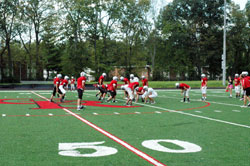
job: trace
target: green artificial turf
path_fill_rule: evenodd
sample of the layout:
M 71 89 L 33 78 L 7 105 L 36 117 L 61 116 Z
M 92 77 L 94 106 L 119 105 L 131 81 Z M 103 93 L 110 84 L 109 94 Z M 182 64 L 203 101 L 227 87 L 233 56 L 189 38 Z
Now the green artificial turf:
M 88 106 L 82 111 L 75 110 L 77 97 L 77 92 L 67 92 L 66 97 L 66 102 L 61 106 L 66 107 L 71 111 L 78 114 L 85 119 L 124 141 L 157 160 L 165 165 L 172 166 L 208 166 L 212 165 L 225 166 L 248 166 L 250 161 L 250 144 L 249 140 L 250 134 L 250 108 L 239 108 L 243 103 L 239 99 L 233 98 L 228 98 L 229 94 L 222 90 L 213 89 L 208 91 L 208 98 L 207 102 L 200 101 L 201 95 L 200 90 L 191 90 L 190 95 L 191 103 L 185 103 L 179 102 L 182 98 L 179 90 L 166 90 L 158 91 L 158 96 L 155 104 L 134 103 L 133 106 L 141 106 L 139 107 L 117 108 Z M 152 164 L 130 151 L 124 147 L 78 119 L 70 115 L 62 109 L 32 109 L 39 106 L 33 102 L 47 101 L 30 92 L 0 92 L 0 99 L 12 99 L 4 102 L 11 102 L 32 103 L 30 104 L 0 104 L 0 165 L 14 166 L 19 165 L 31 166 L 36 165 L 78 165 L 91 166 L 95 165 L 102 166 L 143 166 Z M 85 142 L 105 142 L 101 146 L 115 148 L 118 152 L 112 155 L 99 157 L 72 157 L 59 155 L 60 150 L 58 149 L 60 143 L 82 143 Z M 172 153 L 159 151 L 150 149 L 142 145 L 143 142 L 150 140 L 176 140 L 189 142 L 202 148 L 200 152 L 184 153 Z M 95 96 L 96 91 L 90 91 L 86 90 L 84 94 L 83 100 L 92 101 L 98 101 Z M 125 100 L 122 99 L 123 93 L 119 91 L 117 97 L 117 103 L 98 103 L 108 105 L 124 106 Z M 160 142 L 161 146 L 175 150 L 183 150 L 183 148 L 175 144 L 167 142 Z M 78 148 L 77 150 L 82 154 L 89 154 L 95 151 L 91 148 L 84 149 Z M 36 93 L 49 99 L 50 91 L 37 91 Z M 54 116 L 47 116 L 52 113 Z M 30 114 L 27 118 L 26 114 Z

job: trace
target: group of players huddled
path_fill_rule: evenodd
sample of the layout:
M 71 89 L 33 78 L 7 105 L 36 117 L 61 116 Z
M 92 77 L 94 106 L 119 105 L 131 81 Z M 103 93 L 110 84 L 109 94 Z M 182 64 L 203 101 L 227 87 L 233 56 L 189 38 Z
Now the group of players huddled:
M 134 76 L 133 74 L 130 74 L 130 79 L 124 77 L 120 77 L 120 81 L 122 81 L 125 83 L 121 85 L 121 88 L 124 92 L 124 99 L 126 99 L 126 104 L 127 106 L 131 106 L 133 101 L 138 102 L 139 98 L 141 98 L 143 102 L 148 103 L 154 104 L 155 102 L 154 98 L 157 97 L 157 93 L 153 88 L 149 88 L 148 85 L 148 81 L 144 76 L 140 77 L 142 78 L 142 85 L 143 86 L 139 87 L 139 78 Z M 99 78 L 96 88 L 100 89 L 96 95 L 97 98 L 103 102 L 116 102 L 117 89 L 118 85 L 117 82 L 119 77 L 115 76 L 114 76 L 112 80 L 109 84 L 104 84 L 104 81 L 106 77 L 106 73 L 103 73 Z M 75 80 L 73 76 L 69 81 L 69 76 L 65 76 L 63 79 L 61 74 L 57 74 L 57 75 L 54 79 L 54 87 L 53 92 L 51 96 L 50 101 L 53 102 L 53 99 L 57 93 L 59 98 L 60 96 L 60 102 L 64 102 L 64 99 L 66 94 L 66 90 L 68 86 L 68 85 L 70 81 L 71 86 L 71 90 L 75 90 Z M 85 107 L 81 104 L 82 97 L 85 89 L 86 77 L 86 73 L 81 71 L 80 76 L 77 80 L 77 90 L 78 94 L 77 105 L 77 110 L 81 110 Z M 106 93 L 108 96 L 107 100 L 105 100 Z
M 244 105 L 240 107 L 244 108 L 249 107 L 250 107 L 250 76 L 248 76 L 248 72 L 247 71 L 243 71 L 240 75 L 236 73 L 234 79 L 231 78 L 231 76 L 228 77 L 228 84 L 226 88 L 226 92 L 230 91 L 230 96 L 228 97 L 232 98 L 233 81 L 235 82 L 235 90 L 236 98 L 240 98 L 239 99 L 244 101 Z M 189 92 L 191 88 L 190 86 L 184 83 L 176 83 L 176 88 L 182 89 L 181 90 L 181 92 L 183 96 L 183 98 L 182 102 L 186 102 L 189 103 L 190 101 L 189 96 Z M 201 86 L 200 88 L 202 93 L 202 97 L 201 100 L 204 101 L 208 98 L 206 96 L 207 90 L 207 82 L 208 80 L 205 74 L 202 74 L 201 77 Z M 247 104 L 247 99 L 249 102 L 248 106 Z M 187 101 L 186 99 L 187 97 Z
M 134 76 L 134 74 L 130 74 L 130 78 L 129 79 L 125 77 L 121 76 L 119 80 L 124 82 L 121 86 L 121 90 L 125 91 L 124 92 L 124 99 L 126 99 L 126 104 L 124 105 L 131 106 L 133 101 L 138 102 L 139 98 L 141 98 L 143 102 L 148 103 L 154 104 L 155 102 L 154 98 L 157 97 L 157 93 L 153 88 L 149 88 L 148 85 L 148 81 L 144 76 L 140 77 L 142 78 L 142 85 L 140 88 L 139 78 Z M 105 102 L 105 98 L 106 94 L 110 94 L 107 100 L 106 101 L 108 102 L 113 101 L 111 102 L 116 102 L 116 96 L 117 92 L 116 92 L 118 84 L 117 85 L 118 77 L 114 76 L 112 81 L 108 84 L 104 84 L 104 81 L 106 77 L 106 73 L 103 73 L 99 78 L 97 86 L 96 86 L 99 90 L 99 92 L 97 92 L 96 97 L 103 102 Z

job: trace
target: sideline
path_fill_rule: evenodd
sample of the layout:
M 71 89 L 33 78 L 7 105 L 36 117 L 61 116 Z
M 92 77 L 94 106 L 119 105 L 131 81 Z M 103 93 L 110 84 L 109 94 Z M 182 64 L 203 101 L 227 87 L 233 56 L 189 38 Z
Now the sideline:
M 89 126 L 93 128 L 101 133 L 106 136 L 118 143 L 129 150 L 134 153 L 138 156 L 152 164 L 156 166 L 167 166 L 162 163 L 161 163 L 152 157 L 141 151 L 117 137 L 108 132 L 94 124 L 85 119 L 73 112 L 65 108 L 62 108 L 64 111 L 70 114 L 76 118 L 83 122 Z M 50 101 L 49 99 L 36 93 L 33 91 L 30 92 L 36 95 L 45 100 Z

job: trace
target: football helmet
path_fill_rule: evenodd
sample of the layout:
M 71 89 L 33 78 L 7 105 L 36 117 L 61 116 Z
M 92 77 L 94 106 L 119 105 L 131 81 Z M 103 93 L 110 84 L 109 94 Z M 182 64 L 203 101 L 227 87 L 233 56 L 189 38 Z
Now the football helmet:
M 148 90 L 148 86 L 143 86 L 143 88 L 146 92 Z
M 80 75 L 81 76 L 85 76 L 87 74 L 85 72 L 81 72 Z
M 130 78 L 134 78 L 134 74 L 130 74 Z
M 140 78 L 144 79 L 146 77 L 144 75 Z
M 238 76 L 239 78 L 239 74 L 235 74 L 236 79 Z
M 64 79 L 68 80 L 70 78 L 67 76 L 65 76 Z
M 124 79 L 124 77 L 121 76 L 120 79 L 122 82 Z
M 175 84 L 176 88 L 179 88 L 179 85 L 181 84 L 177 83 Z
M 62 75 L 61 74 L 57 74 L 58 79 L 59 78 L 62 78 Z
M 201 74 L 202 79 L 204 76 L 205 78 L 205 74 Z
M 102 73 L 102 76 L 106 77 L 106 73 Z
M 114 75 L 113 80 L 116 80 L 116 82 L 118 78 L 119 77 L 115 76 Z

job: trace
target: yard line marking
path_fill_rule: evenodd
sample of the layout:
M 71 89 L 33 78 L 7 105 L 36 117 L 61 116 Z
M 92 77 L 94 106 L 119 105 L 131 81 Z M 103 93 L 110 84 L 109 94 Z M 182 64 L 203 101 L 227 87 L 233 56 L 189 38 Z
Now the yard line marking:
M 160 114 L 163 112 L 157 111 L 154 112 Z
M 94 115 L 98 115 L 98 113 L 93 113 Z
M 239 110 L 231 110 L 234 112 L 242 112 Z
M 214 110 L 214 112 L 218 112 L 219 113 L 223 111 L 218 110 Z
M 136 104 L 145 106 L 158 109 L 171 112 L 176 113 L 182 114 L 184 115 L 191 116 L 203 119 L 205 119 L 218 122 L 232 125 L 241 127 L 248 128 L 250 129 L 250 126 L 240 124 L 226 121 L 212 118 L 207 117 L 193 114 L 184 112 L 176 111 L 177 110 L 172 110 L 160 107 L 149 105 L 144 104 L 140 103 L 134 103 Z M 118 98 L 117 100 L 119 100 Z
M 53 114 L 51 113 L 47 114 L 50 116 L 53 116 Z
M 121 113 L 115 112 L 114 113 L 114 114 L 119 115 Z
M 137 155 L 143 159 L 156 166 L 166 166 L 166 165 L 158 161 L 154 158 L 141 151 L 138 149 L 137 149 L 131 145 L 117 137 L 108 132 L 94 124 L 90 122 L 82 117 L 71 111 L 65 108 L 62 108 L 62 109 L 76 118 L 80 120 L 89 126 L 93 128 L 101 133 L 106 136 L 118 143 L 129 150 Z M 48 101 L 51 101 L 45 97 L 38 94 L 32 91 L 32 93 Z
M 24 115 L 28 117 L 31 115 L 29 114 Z
M 2 117 L 6 117 L 6 114 L 2 114 Z
M 137 114 L 141 114 L 141 112 L 134 112 Z

